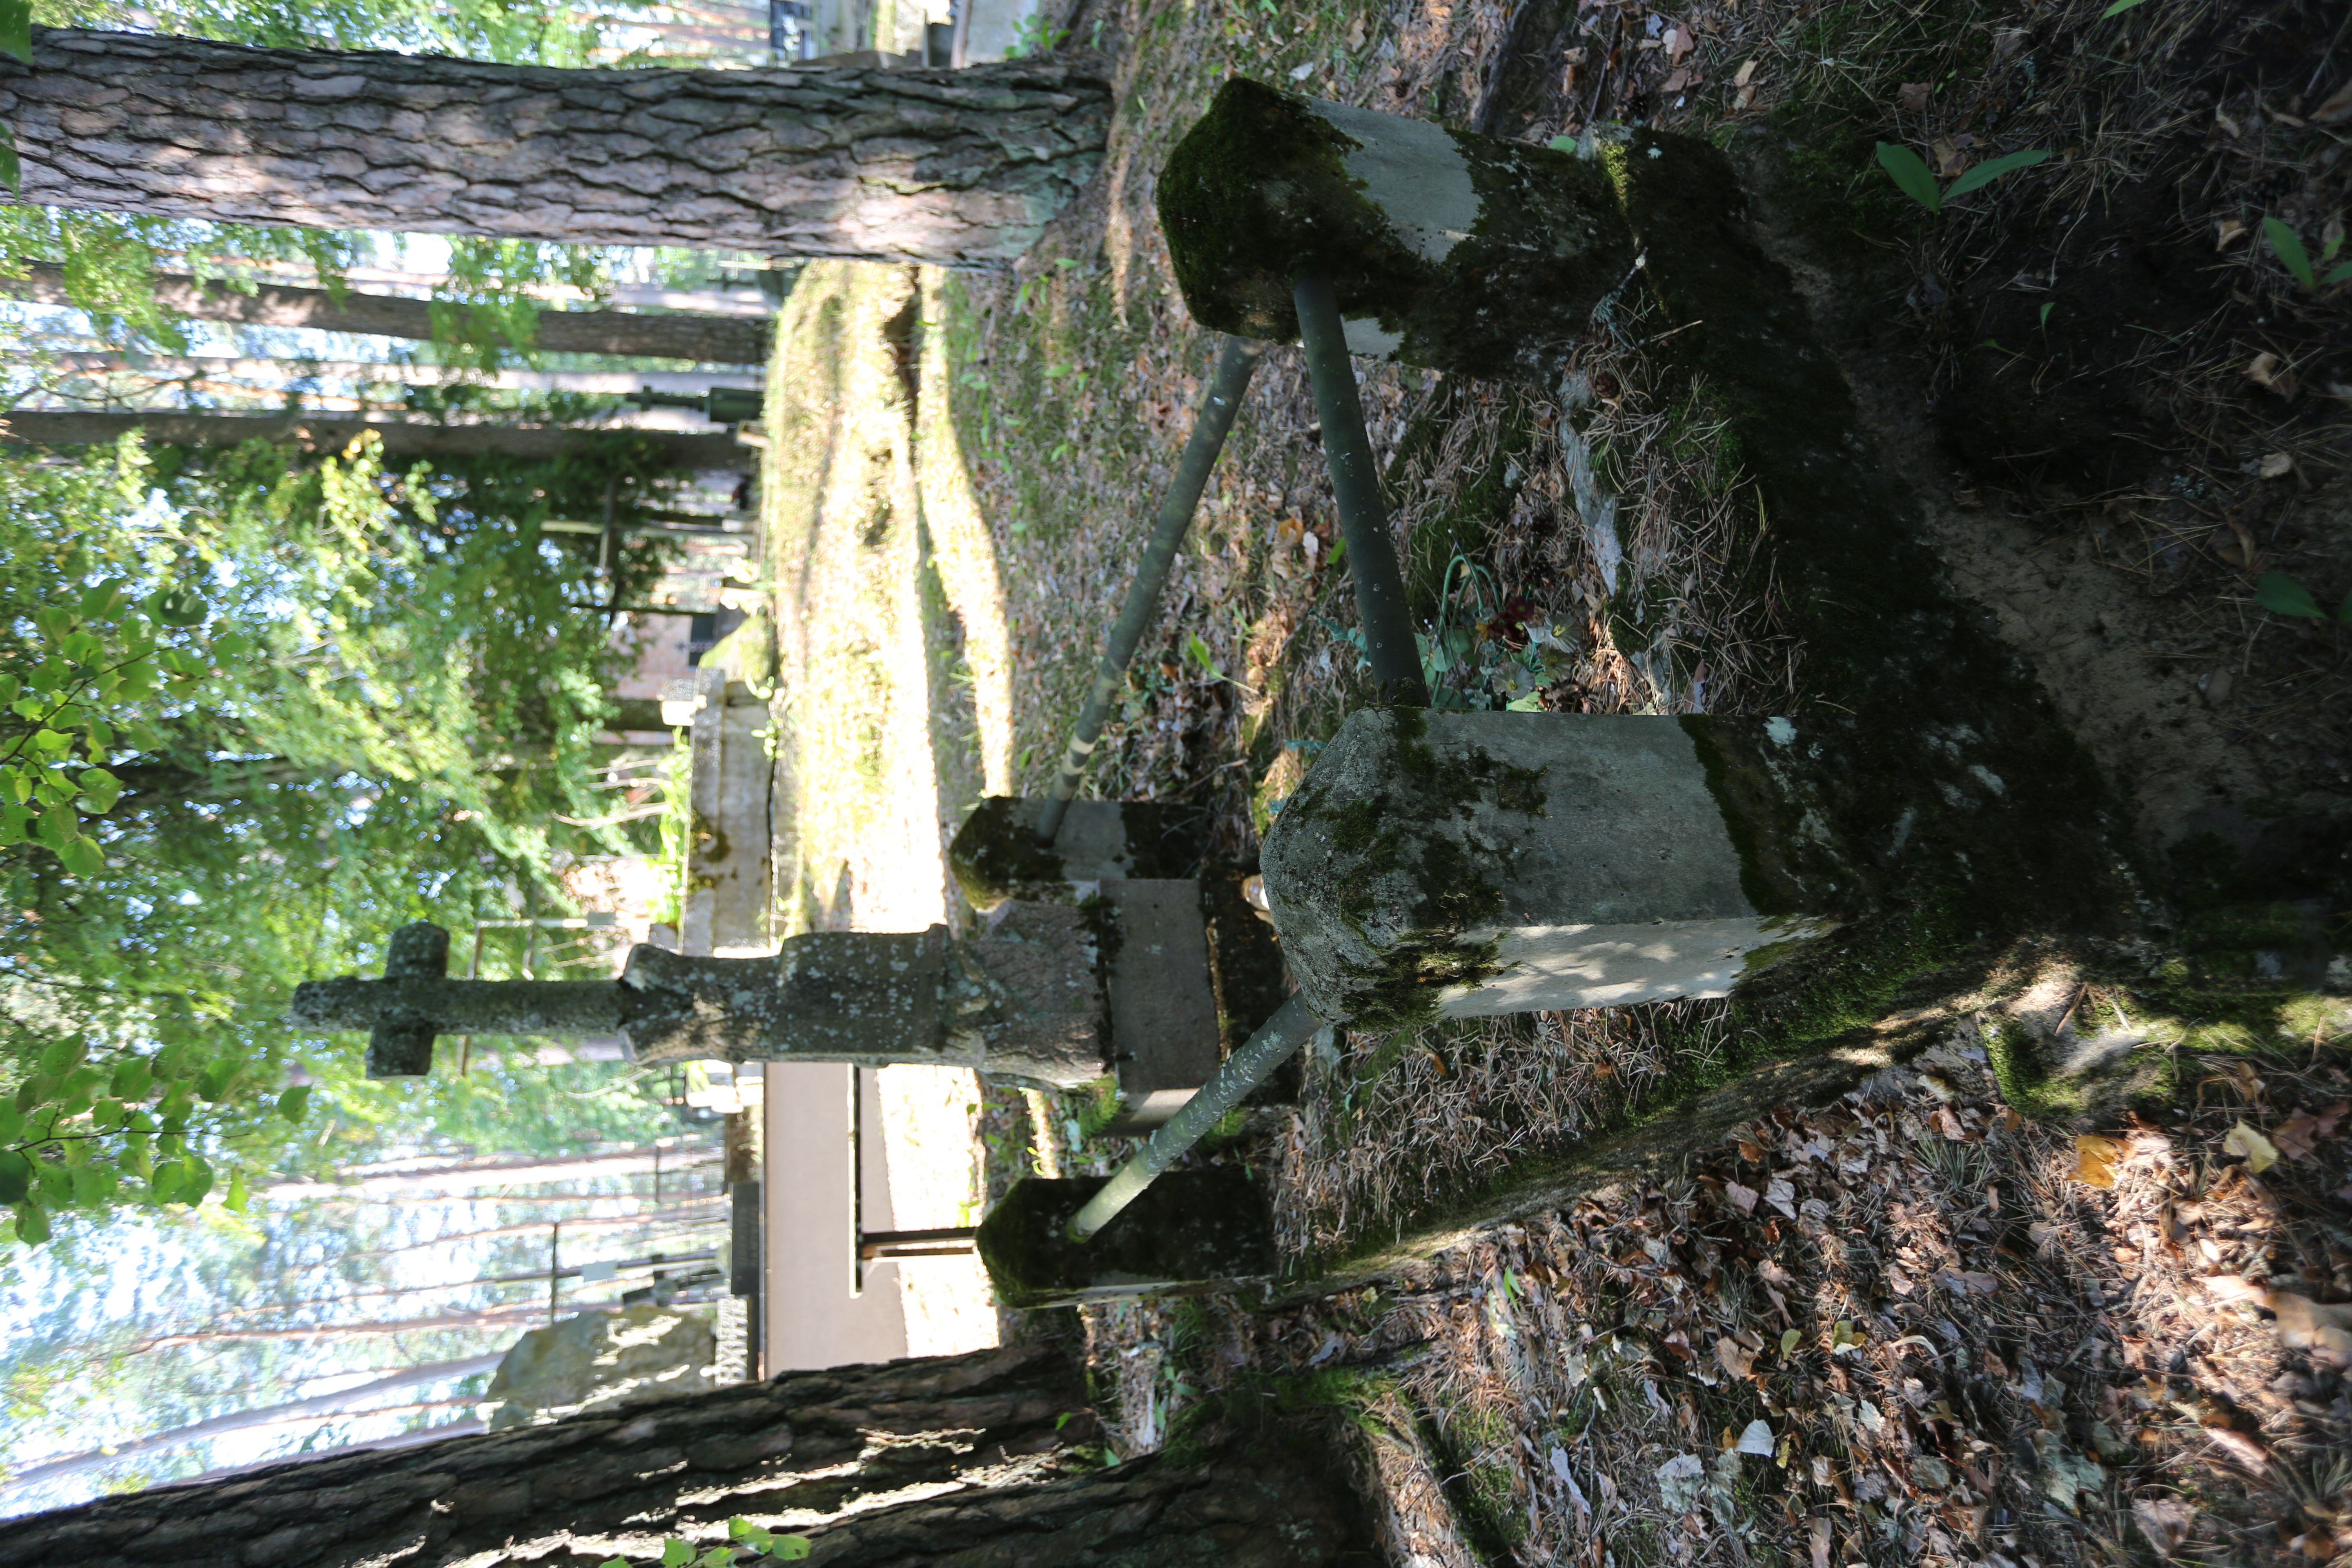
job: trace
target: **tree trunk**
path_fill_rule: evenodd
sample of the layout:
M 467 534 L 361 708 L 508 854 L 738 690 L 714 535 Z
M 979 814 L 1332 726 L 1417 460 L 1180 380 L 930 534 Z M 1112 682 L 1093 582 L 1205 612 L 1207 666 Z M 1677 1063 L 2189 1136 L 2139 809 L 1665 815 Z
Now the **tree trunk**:
M 586 70 L 497 65 L 403 54 L 248 48 L 179 37 L 36 28 L 34 64 L 0 64 L 0 119 L 14 126 L 26 202 L 219 221 L 484 235 L 579 244 L 661 245 L 983 268 L 1009 264 L 1097 167 L 1110 105 L 1102 64 L 1048 56 L 958 71 L 836 68 Z
M 442 424 L 344 413 L 231 414 L 167 410 L 98 413 L 11 410 L 0 415 L 0 442 L 48 447 L 75 447 L 110 442 L 137 428 L 154 445 L 225 447 L 256 439 L 294 443 L 310 451 L 337 452 L 366 430 L 378 433 L 387 458 L 466 458 L 499 454 L 527 459 L 555 458 L 619 437 L 645 442 L 663 466 L 684 470 L 747 470 L 754 455 L 725 431 L 706 434 L 618 427 Z
M 226 283 L 163 273 L 152 279 L 154 299 L 164 311 L 185 317 L 260 326 L 316 328 L 324 331 L 431 341 L 434 337 L 430 300 L 345 290 L 339 300 L 326 290 L 271 285 L 246 294 Z M 621 311 L 540 310 L 533 348 L 549 353 L 585 353 L 677 359 L 714 364 L 764 364 L 771 324 L 763 319 L 696 314 L 634 314 Z M 0 278 L 0 294 L 53 305 L 71 305 L 59 266 L 36 262 L 23 279 Z
M 947 1357 L 807 1372 L 534 1427 L 271 1468 L 214 1482 L 156 1489 L 13 1521 L 0 1545 L 0 1568 L 589 1568 L 618 1554 L 641 1566 L 657 1560 L 666 1536 L 708 1547 L 725 1542 L 730 1516 L 813 1539 L 812 1564 L 880 1566 L 936 1559 L 974 1568 L 1123 1563 L 1138 1568 L 1305 1568 L 1370 1558 L 1359 1509 L 1335 1477 L 1324 1435 L 1294 1420 L 1204 1435 L 1191 1463 L 1157 1456 L 1100 1470 L 1076 1447 L 1098 1440 L 1077 1371 L 1056 1350 L 1024 1345 Z

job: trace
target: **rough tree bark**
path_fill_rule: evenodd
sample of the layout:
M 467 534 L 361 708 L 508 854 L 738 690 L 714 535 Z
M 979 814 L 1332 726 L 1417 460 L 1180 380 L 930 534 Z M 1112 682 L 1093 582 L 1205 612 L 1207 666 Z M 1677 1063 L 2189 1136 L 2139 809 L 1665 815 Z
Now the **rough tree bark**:
M 431 341 L 434 337 L 430 300 L 346 290 L 340 298 L 321 289 L 265 284 L 249 295 L 220 281 L 202 281 L 183 274 L 158 274 L 152 279 L 153 296 L 163 311 L 184 317 L 274 327 L 311 327 L 325 331 Z M 771 324 L 762 319 L 687 313 L 659 314 L 543 309 L 538 314 L 534 348 L 550 353 L 587 353 L 679 359 L 711 364 L 764 364 Z M 60 266 L 36 262 L 23 279 L 0 278 L 0 294 L 52 305 L 70 305 Z
M 236 445 L 256 439 L 294 443 L 309 451 L 339 451 L 364 431 L 377 432 L 387 458 L 459 458 L 502 455 L 529 459 L 554 458 L 620 435 L 645 441 L 663 466 L 686 470 L 747 470 L 754 455 L 725 430 L 706 434 L 618 427 L 443 424 L 345 414 L 218 414 L 164 410 L 122 413 L 10 410 L 0 416 L 0 443 L 66 447 L 109 442 L 133 429 L 142 429 L 152 444 L 183 446 Z
M 461 1562 L 472 1568 L 588 1568 L 614 1555 L 655 1562 L 666 1535 L 715 1545 L 733 1515 L 813 1538 L 813 1563 L 1133 1564 L 1138 1568 L 1316 1568 L 1361 1552 L 1357 1511 L 1314 1450 L 1287 1433 L 1223 1436 L 1190 1465 L 1156 1458 L 1097 1470 L 1076 1446 L 1097 1440 L 1078 1373 L 1056 1350 L 1029 1346 L 803 1373 L 516 1431 L 460 1437 L 406 1450 L 293 1463 L 218 1482 L 151 1489 L 14 1521 L 0 1540 L 0 1568 L 436 1568 Z
M 489 235 L 572 243 L 740 247 L 758 253 L 995 267 L 1010 262 L 1094 173 L 1109 110 L 1107 75 L 1097 61 L 1049 56 L 952 72 L 838 68 L 582 70 L 507 66 L 400 54 L 246 48 L 179 37 L 36 28 L 33 64 L 0 64 L 0 120 L 13 125 L 23 164 L 23 200 L 49 205 L 264 224 Z

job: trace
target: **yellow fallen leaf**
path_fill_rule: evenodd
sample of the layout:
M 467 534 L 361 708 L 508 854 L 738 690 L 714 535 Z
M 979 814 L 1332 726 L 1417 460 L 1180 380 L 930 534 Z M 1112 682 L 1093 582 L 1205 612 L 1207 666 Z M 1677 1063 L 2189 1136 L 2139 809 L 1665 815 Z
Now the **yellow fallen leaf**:
M 2118 1140 L 2086 1133 L 2078 1135 L 2076 1142 L 2078 1161 L 2077 1179 L 2095 1187 L 2111 1190 L 2116 1184 L 2116 1167 L 2124 1152 L 2124 1144 Z
M 2339 1367 L 2352 1365 L 2352 1304 L 2322 1304 L 2293 1292 L 2271 1291 L 2266 1303 L 2275 1314 L 2281 1343 L 2288 1348 L 2306 1350 L 2313 1358 Z
M 2243 1157 L 2252 1173 L 2260 1174 L 2279 1161 L 2279 1152 L 2267 1137 L 2241 1119 L 2233 1125 L 2222 1141 L 2223 1152 Z

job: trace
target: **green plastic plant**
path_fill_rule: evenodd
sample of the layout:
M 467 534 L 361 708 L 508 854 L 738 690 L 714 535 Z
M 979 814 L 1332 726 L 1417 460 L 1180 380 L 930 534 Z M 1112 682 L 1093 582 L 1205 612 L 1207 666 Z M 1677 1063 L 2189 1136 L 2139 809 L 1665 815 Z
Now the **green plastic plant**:
M 2263 607 L 2284 616 L 2333 622 L 2352 626 L 2352 594 L 2348 594 L 2332 616 L 2323 609 L 2310 592 L 2285 573 L 2272 571 L 2263 574 L 2256 585 L 2256 602 Z
M 2352 260 L 2336 264 L 2321 276 L 2295 231 L 2276 216 L 2264 218 L 2263 227 L 2269 247 L 2305 292 L 2314 294 L 2322 289 L 2352 280 Z M 2340 231 L 2326 241 L 2319 262 L 2324 264 L 2334 261 L 2345 242 Z
M 1927 163 L 1908 147 L 1882 142 L 1876 144 L 1877 161 L 1900 190 L 1931 213 L 1939 213 L 1946 202 L 1980 188 L 2005 174 L 2042 163 L 2052 155 L 2047 150 L 2033 149 L 2017 152 L 1977 164 L 1961 174 L 1948 186 L 1940 186 Z

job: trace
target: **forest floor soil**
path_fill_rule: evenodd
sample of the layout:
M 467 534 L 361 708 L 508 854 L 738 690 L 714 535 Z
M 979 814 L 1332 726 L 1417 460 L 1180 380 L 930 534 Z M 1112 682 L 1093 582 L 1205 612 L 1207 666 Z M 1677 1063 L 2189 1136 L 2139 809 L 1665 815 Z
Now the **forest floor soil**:
M 2285 572 L 2330 613 L 2351 583 L 2346 289 L 2302 289 L 2263 227 L 2275 216 L 2318 258 L 2342 235 L 2352 43 L 2328 6 L 2078 2 L 1405 3 L 1284 7 L 1089 0 L 1068 26 L 1114 63 L 1120 105 L 1102 179 L 1009 274 L 942 276 L 813 267 L 772 384 L 824 413 L 831 542 L 777 569 L 796 713 L 802 902 L 811 921 L 930 910 L 939 847 L 980 793 L 1041 793 L 1189 426 L 1215 346 L 1178 300 L 1151 205 L 1153 174 L 1227 74 L 1535 142 L 1626 121 L 1710 136 L 1743 171 L 1759 233 L 1807 293 L 1885 460 L 1916 490 L 1951 574 L 2038 672 L 2129 807 L 2157 881 L 2216 843 L 2270 867 L 2269 898 L 2341 927 L 2352 687 L 2341 629 L 2260 602 L 2264 574 Z M 1412 1563 L 2344 1562 L 2352 1552 L 2351 1009 L 2336 997 L 2250 973 L 2222 1019 L 2120 960 L 2020 949 L 1930 1010 L 1928 1052 L 1825 1106 L 1773 1108 L 1654 1181 L 1491 1226 L 1378 1284 L 1262 1310 L 1226 1297 L 1007 1323 L 1084 1338 L 1124 1454 L 1161 1447 L 1212 1399 L 1293 1373 L 1352 1412 L 1392 1553 Z M 1553 711 L 1775 713 L 1804 701 L 1804 651 L 1780 630 L 1738 467 L 1643 342 L 1639 314 L 1577 351 L 1590 401 L 1359 363 L 1366 413 L 1439 688 L 1468 706 L 1538 692 Z M 1095 764 L 1092 792 L 1195 805 L 1213 848 L 1244 860 L 1324 739 L 1367 697 L 1304 364 L 1281 346 L 1265 359 Z M 1727 1045 L 1720 1005 L 1698 1003 L 1352 1037 L 1308 1068 L 1300 1100 L 1204 1156 L 1256 1171 L 1293 1259 L 1343 1255 L 1531 1163 L 1570 1159 Z M 1084 1135 L 1080 1106 L 989 1089 L 975 1125 L 990 1195 L 1028 1170 L 1108 1171 L 1132 1145 Z M 2126 1108 L 2052 1099 L 2012 1071 L 2012 1048 L 2075 1062 L 2144 1045 L 2161 1036 L 2160 1087 Z M 2056 155 L 1929 216 L 1878 169 L 1876 142 L 1917 147 L 1944 178 L 2012 150 Z M 852 374 L 824 358 L 826 297 L 898 347 Z M 1664 606 L 1649 643 L 1623 644 L 1625 595 Z M 1617 502 L 1604 532 L 1574 502 L 1595 474 Z M 876 637 L 920 626 L 929 664 Z

